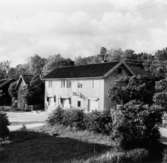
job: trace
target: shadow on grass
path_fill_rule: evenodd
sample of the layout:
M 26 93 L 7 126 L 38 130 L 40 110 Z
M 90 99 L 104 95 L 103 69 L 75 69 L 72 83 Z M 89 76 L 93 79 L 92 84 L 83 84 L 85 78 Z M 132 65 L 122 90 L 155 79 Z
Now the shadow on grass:
M 103 145 L 87 143 L 88 142 L 81 142 L 81 141 L 70 138 L 54 136 L 49 136 L 49 135 L 31 131 L 16 131 L 11 133 L 11 137 L 12 143 L 4 146 L 4 150 L 5 158 L 0 162 L 23 163 L 29 163 L 34 162 L 32 163 L 41 162 L 55 162 L 59 163 L 69 161 L 75 159 L 88 159 L 88 158 L 96 156 L 110 149 L 111 149 L 111 147 Z

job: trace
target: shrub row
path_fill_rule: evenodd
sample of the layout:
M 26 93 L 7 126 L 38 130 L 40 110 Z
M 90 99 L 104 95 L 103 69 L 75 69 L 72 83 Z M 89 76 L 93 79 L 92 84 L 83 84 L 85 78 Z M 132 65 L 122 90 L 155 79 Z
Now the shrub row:
M 161 122 L 162 113 L 161 109 L 156 106 L 152 106 L 144 105 L 142 103 L 134 101 L 130 101 L 130 102 L 123 106 L 116 109 L 112 109 L 110 115 L 102 112 L 97 112 L 85 113 L 81 110 L 62 110 L 61 108 L 57 108 L 49 117 L 48 121 L 50 125 L 60 124 L 66 126 L 80 130 L 86 130 L 108 135 L 110 135 L 112 143 L 115 143 L 115 146 L 122 149 L 130 149 L 138 147 L 150 148 L 154 144 L 158 144 L 159 142 L 160 134 L 158 128 L 158 126 Z
M 112 120 L 111 116 L 105 113 L 94 111 L 96 112 L 89 113 L 87 114 L 82 111 L 83 110 L 76 109 L 64 110 L 59 107 L 49 116 L 48 121 L 48 123 L 53 126 L 53 125 L 58 124 L 71 127 L 71 128 L 75 128 L 79 130 L 87 130 L 95 132 L 95 133 L 110 134 L 112 129 Z

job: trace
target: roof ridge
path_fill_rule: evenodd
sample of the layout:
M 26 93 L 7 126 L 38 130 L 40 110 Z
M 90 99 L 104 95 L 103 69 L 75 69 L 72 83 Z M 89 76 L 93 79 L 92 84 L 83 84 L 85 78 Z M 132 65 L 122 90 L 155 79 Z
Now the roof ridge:
M 52 71 L 56 69 L 68 68 L 77 67 L 83 67 L 81 66 L 85 67 L 84 66 L 94 65 L 98 65 L 102 64 L 100 65 L 104 64 L 115 63 L 120 63 L 120 61 L 113 61 L 109 62 L 98 63 L 86 64 L 80 65 L 76 65 L 70 66 L 72 65 L 68 66 L 58 67 L 53 69 Z

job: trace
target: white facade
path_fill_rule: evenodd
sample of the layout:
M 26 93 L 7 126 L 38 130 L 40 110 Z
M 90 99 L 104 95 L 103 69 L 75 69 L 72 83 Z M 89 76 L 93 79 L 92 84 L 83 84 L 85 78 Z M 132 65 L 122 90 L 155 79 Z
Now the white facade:
M 45 107 L 50 111 L 54 109 L 59 105 L 67 109 L 73 107 L 73 108 L 77 108 L 84 109 L 84 111 L 88 112 L 93 110 L 97 110 L 102 111 L 104 107 L 104 79 L 63 79 L 59 80 L 49 79 L 45 81 Z
M 90 77 L 86 78 L 87 77 L 81 78 L 68 78 L 64 79 L 58 78 L 52 78 L 46 79 L 45 77 L 45 108 L 49 111 L 50 111 L 54 110 L 57 106 L 61 106 L 65 109 L 72 108 L 77 108 L 82 109 L 86 112 L 89 112 L 95 110 L 99 111 L 110 110 L 112 106 L 111 101 L 109 95 L 109 90 L 116 81 L 123 77 L 131 76 L 134 75 L 132 71 L 125 65 L 121 63 L 115 66 L 115 67 L 104 74 L 104 76 L 91 78 Z

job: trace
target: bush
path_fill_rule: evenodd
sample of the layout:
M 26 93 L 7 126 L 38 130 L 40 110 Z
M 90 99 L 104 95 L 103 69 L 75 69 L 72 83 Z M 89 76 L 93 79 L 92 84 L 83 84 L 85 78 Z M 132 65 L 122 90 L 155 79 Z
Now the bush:
M 143 105 L 144 104 L 137 103 L 133 101 L 121 107 L 117 110 L 113 110 L 112 114 L 113 116 L 113 127 L 112 138 L 114 141 L 116 146 L 125 149 L 129 148 L 142 147 L 148 147 L 157 142 L 160 137 L 160 134 L 158 129 L 157 124 L 161 122 L 161 118 L 162 114 L 160 110 L 159 110 L 154 106 L 151 107 Z
M 94 112 L 86 114 L 81 110 L 78 109 L 64 110 L 59 107 L 49 116 L 48 123 L 51 125 L 60 124 L 66 126 L 70 126 L 68 127 L 75 128 L 81 130 L 87 129 L 87 130 L 95 132 L 95 133 L 110 134 L 110 133 L 112 129 L 112 120 L 110 115 L 105 113 L 99 112 Z
M 64 111 L 63 119 L 62 124 L 66 126 L 69 126 L 73 128 L 73 127 L 77 129 L 85 129 L 85 125 L 83 121 L 84 117 L 84 114 L 82 110 L 74 109 L 72 110 L 68 110 Z
M 84 121 L 86 129 L 89 129 L 87 130 L 92 131 L 96 133 L 100 133 L 109 135 L 111 133 L 112 129 L 112 119 L 110 115 L 110 114 L 99 112 L 96 111 L 88 114 L 85 114 Z
M 0 113 L 0 138 L 4 139 L 5 138 L 8 136 L 9 136 L 9 130 L 7 126 L 9 125 L 9 122 L 7 117 L 5 113 Z
M 64 110 L 59 107 L 58 108 L 54 110 L 54 112 L 50 115 L 48 119 L 48 123 L 53 126 L 53 125 L 57 124 L 61 124 L 61 125 L 73 127 L 77 129 L 85 129 L 84 122 L 83 124 L 84 114 L 82 110 L 70 109 L 72 110 Z
M 64 112 L 64 110 L 59 107 L 56 107 L 58 108 L 54 110 L 49 116 L 47 121 L 49 125 L 50 124 L 52 126 L 56 124 L 62 124 L 63 120 Z

